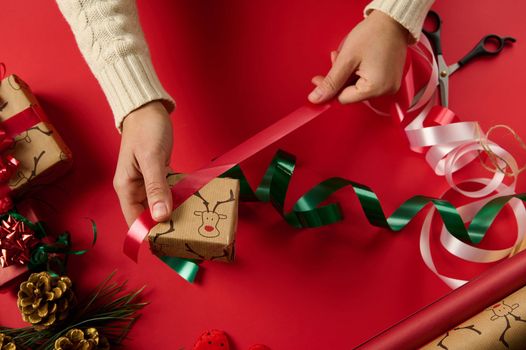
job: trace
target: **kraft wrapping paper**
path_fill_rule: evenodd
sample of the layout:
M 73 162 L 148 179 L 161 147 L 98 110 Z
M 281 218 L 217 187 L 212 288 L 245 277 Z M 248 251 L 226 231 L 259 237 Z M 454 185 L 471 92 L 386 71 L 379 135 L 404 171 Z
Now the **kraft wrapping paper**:
M 235 251 L 234 247 L 237 224 L 239 191 L 239 180 L 227 178 L 216 178 L 174 210 L 169 221 L 158 224 L 150 230 L 148 237 L 151 251 L 158 256 L 170 256 L 194 259 L 222 261 L 229 262 L 233 260 Z M 176 183 L 183 175 L 170 174 L 167 179 L 170 185 Z
M 48 121 L 28 85 L 15 75 L 11 75 L 0 81 L 0 101 L 5 104 L 0 112 L 0 122 L 8 119 L 28 108 L 33 108 L 42 120 L 40 123 L 16 136 L 15 143 L 10 152 L 20 163 L 17 173 L 12 177 L 8 185 L 15 194 L 19 194 L 27 189 L 29 184 L 48 184 L 68 170 L 71 164 L 72 156 L 70 151 L 54 127 Z
M 487 308 L 478 314 L 454 328 L 432 341 L 421 349 L 426 350 L 440 349 L 457 350 L 469 350 L 473 349 L 482 350 L 522 350 L 526 349 L 526 286 Z

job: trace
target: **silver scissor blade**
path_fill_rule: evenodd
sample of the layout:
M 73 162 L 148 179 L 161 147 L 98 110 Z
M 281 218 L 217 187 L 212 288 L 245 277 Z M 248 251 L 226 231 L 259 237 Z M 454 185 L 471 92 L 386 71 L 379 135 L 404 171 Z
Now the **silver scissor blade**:
M 448 107 L 449 80 L 449 76 L 450 72 L 448 67 L 446 64 L 444 59 L 442 55 L 438 55 L 437 60 L 439 72 L 439 85 L 441 105 L 445 107 Z
M 446 64 L 442 55 L 437 56 L 438 70 L 438 81 L 437 85 L 439 85 L 441 105 L 448 107 L 448 97 L 449 89 L 448 91 L 449 83 L 449 76 L 451 75 L 461 67 L 456 63 L 448 67 Z M 426 86 L 423 86 L 414 96 L 411 105 L 411 107 L 415 105 L 422 96 L 425 90 Z
M 460 67 L 461 66 L 457 63 L 453 64 L 448 67 L 448 72 L 449 76 L 450 76 L 457 71 Z
M 440 79 L 439 81 L 439 85 L 440 95 L 441 105 L 444 107 L 448 107 L 448 79 L 446 78 L 444 79 Z

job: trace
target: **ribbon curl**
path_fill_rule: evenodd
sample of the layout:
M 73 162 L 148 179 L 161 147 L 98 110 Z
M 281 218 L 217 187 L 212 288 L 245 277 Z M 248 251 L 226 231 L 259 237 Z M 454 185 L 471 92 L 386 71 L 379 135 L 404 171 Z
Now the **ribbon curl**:
M 46 241 L 31 251 L 31 259 L 28 265 L 28 268 L 33 271 L 45 270 L 54 276 L 59 276 L 64 274 L 69 256 L 74 255 L 85 255 L 90 249 L 74 250 L 72 248 L 71 235 L 67 231 L 58 235 L 55 241 Z M 94 246 L 97 240 L 98 231 L 95 223 L 92 219 L 87 219 L 90 221 L 93 238 L 90 246 Z M 37 223 L 38 227 L 42 228 L 42 223 Z
M 273 159 L 256 191 L 252 190 L 240 167 L 237 166 L 221 176 L 239 179 L 241 184 L 240 189 L 240 197 L 242 201 L 258 200 L 264 202 L 270 202 L 290 226 L 298 228 L 311 228 L 323 226 L 341 221 L 344 217 L 338 202 L 319 206 L 336 192 L 346 187 L 350 186 L 354 191 L 365 215 L 371 225 L 394 231 L 401 231 L 423 209 L 429 204 L 433 205 L 440 215 L 448 232 L 461 241 L 476 244 L 482 240 L 498 214 L 508 202 L 515 198 L 526 202 L 526 193 L 499 196 L 492 199 L 480 208 L 473 216 L 469 226 L 466 230 L 462 216 L 457 208 L 448 201 L 440 198 L 418 195 L 414 196 L 407 200 L 388 217 L 384 213 L 380 201 L 372 189 L 365 185 L 339 177 L 330 178 L 321 182 L 313 187 L 298 199 L 290 212 L 284 211 L 284 204 L 289 184 L 293 175 L 295 164 L 295 156 L 279 149 Z
M 413 150 L 425 154 L 426 160 L 438 176 L 444 176 L 451 189 L 469 198 L 482 199 L 458 208 L 466 223 L 476 219 L 484 220 L 486 213 L 490 224 L 505 204 L 509 204 L 517 221 L 517 236 L 513 246 L 505 249 L 493 250 L 474 247 L 467 243 L 479 243 L 487 228 L 479 228 L 479 222 L 471 222 L 470 230 L 480 238 L 476 240 L 459 240 L 456 232 L 443 225 L 440 237 L 440 241 L 445 250 L 454 256 L 471 263 L 479 263 L 494 262 L 505 258 L 514 252 L 514 247 L 519 245 L 524 238 L 526 225 L 526 211 L 522 199 L 523 194 L 517 194 L 515 199 L 503 195 L 514 195 L 518 176 L 521 172 L 514 157 L 506 150 L 488 138 L 491 131 L 500 126 L 492 127 L 485 135 L 476 121 L 462 122 L 455 113 L 447 108 L 437 105 L 438 93 L 436 89 L 437 79 L 437 67 L 431 47 L 426 37 L 422 35 L 422 39 L 409 54 L 410 62 L 420 62 L 432 70 L 424 87 L 426 94 L 414 93 L 417 89 L 413 77 L 420 75 L 413 64 L 409 65 L 410 74 L 406 74 L 400 95 L 407 96 L 406 100 L 399 98 L 392 102 L 392 108 L 387 112 L 371 107 L 381 114 L 390 114 L 406 125 L 404 129 Z M 452 175 L 481 156 L 482 152 L 486 154 L 496 168 L 490 169 L 482 163 L 483 167 L 493 172 L 491 178 L 474 178 L 461 182 L 481 184 L 483 187 L 470 191 L 461 188 Z M 424 262 L 432 271 L 450 287 L 457 288 L 468 281 L 450 277 L 439 273 L 433 261 L 429 239 L 431 235 L 431 222 L 436 211 L 431 209 L 422 228 L 420 250 Z M 523 147 L 524 143 L 509 127 L 505 127 Z M 511 184 L 504 185 L 505 176 L 512 177 Z M 503 203 L 497 203 L 501 195 Z

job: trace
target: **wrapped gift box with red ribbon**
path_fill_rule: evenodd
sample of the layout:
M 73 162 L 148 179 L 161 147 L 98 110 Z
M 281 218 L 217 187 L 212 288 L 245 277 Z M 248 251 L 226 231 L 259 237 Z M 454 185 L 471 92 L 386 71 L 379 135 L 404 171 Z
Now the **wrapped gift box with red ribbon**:
M 17 213 L 10 211 L 10 215 L 5 213 L 13 207 L 11 195 L 20 195 L 36 184 L 46 184 L 65 172 L 70 166 L 72 157 L 71 153 L 55 129 L 48 121 L 38 102 L 27 84 L 15 75 L 10 75 L 0 81 L 0 215 L 2 215 L 0 222 L 0 286 L 4 285 L 28 271 L 28 266 L 33 258 L 35 247 L 47 240 L 37 236 L 29 223 L 36 223 L 38 219 L 30 205 L 25 202 L 17 204 Z M 21 213 L 21 217 L 16 216 Z
M 72 158 L 71 152 L 55 129 L 48 121 L 43 111 L 28 85 L 15 75 L 9 75 L 0 82 L 0 151 L 3 155 L 0 159 L 0 181 L 3 185 L 2 192 L 4 196 L 8 193 L 18 194 L 29 188 L 28 184 L 47 183 L 62 174 L 68 169 Z
M 234 257 L 234 248 L 239 192 L 239 180 L 227 178 L 216 178 L 187 200 L 173 212 L 169 221 L 157 224 L 150 231 L 148 237 L 152 252 L 158 256 L 167 256 L 205 260 L 232 261 Z M 183 175 L 170 174 L 167 179 L 170 185 L 175 184 Z

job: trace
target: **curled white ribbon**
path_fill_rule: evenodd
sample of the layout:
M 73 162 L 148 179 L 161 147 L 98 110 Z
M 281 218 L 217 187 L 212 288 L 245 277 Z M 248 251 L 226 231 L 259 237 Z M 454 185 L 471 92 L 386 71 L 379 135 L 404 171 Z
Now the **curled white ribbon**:
M 517 225 L 517 236 L 513 245 L 509 248 L 497 250 L 485 249 L 474 247 L 459 240 L 449 233 L 443 225 L 440 240 L 444 248 L 453 255 L 467 261 L 477 263 L 486 263 L 495 262 L 505 258 L 513 251 L 514 247 L 523 240 L 526 229 L 526 210 L 522 201 L 513 198 L 508 204 L 511 208 L 514 214 Z M 426 266 L 451 288 L 458 288 L 467 282 L 467 280 L 451 277 L 440 273 L 437 268 L 432 257 L 430 244 L 431 238 L 431 228 L 432 220 L 436 211 L 433 207 L 427 214 L 421 229 L 420 242 L 420 252 Z M 492 199 L 498 196 L 513 194 L 515 190 L 510 186 L 500 184 L 497 189 L 497 194 L 487 198 L 469 204 L 458 208 L 463 218 L 464 222 L 469 222 L 474 216 L 479 209 Z M 477 183 L 487 185 L 490 180 L 482 178 L 476 178 L 462 182 L 465 183 Z
M 477 122 L 452 122 L 442 125 L 425 126 L 425 122 L 433 107 L 437 105 L 438 68 L 430 43 L 423 34 L 421 40 L 411 48 L 413 53 L 430 67 L 431 73 L 420 97 L 413 105 L 404 111 L 400 104 L 395 103 L 390 113 L 380 110 L 367 101 L 366 105 L 380 115 L 393 114 L 402 122 L 408 113 L 420 111 L 405 128 L 411 149 L 420 153 L 425 153 L 426 160 L 437 175 L 444 176 L 450 188 L 469 198 L 482 198 L 458 208 L 464 222 L 470 222 L 478 211 L 489 201 L 498 196 L 514 194 L 519 170 L 516 161 L 512 155 L 494 142 L 487 140 Z M 504 249 L 480 249 L 455 238 L 443 224 L 439 239 L 443 247 L 451 254 L 466 261 L 474 263 L 492 263 L 508 257 L 523 240 L 526 232 L 526 210 L 522 201 L 515 199 L 508 201 L 517 222 L 517 235 L 513 245 Z M 509 168 L 513 178 L 510 185 L 504 184 L 506 174 L 502 171 L 495 171 L 491 178 L 475 178 L 456 183 L 452 175 L 478 158 L 481 152 L 487 152 L 488 146 L 496 156 L 497 170 Z M 420 237 L 420 251 L 424 262 L 432 272 L 452 288 L 459 287 L 468 281 L 439 273 L 432 257 L 430 245 L 432 219 L 436 211 L 433 207 L 428 213 L 423 224 Z M 471 191 L 463 189 L 458 185 L 472 183 L 484 185 L 481 189 Z M 414 87 L 410 87 L 410 93 L 414 92 Z M 412 78 L 410 73 L 406 77 Z

